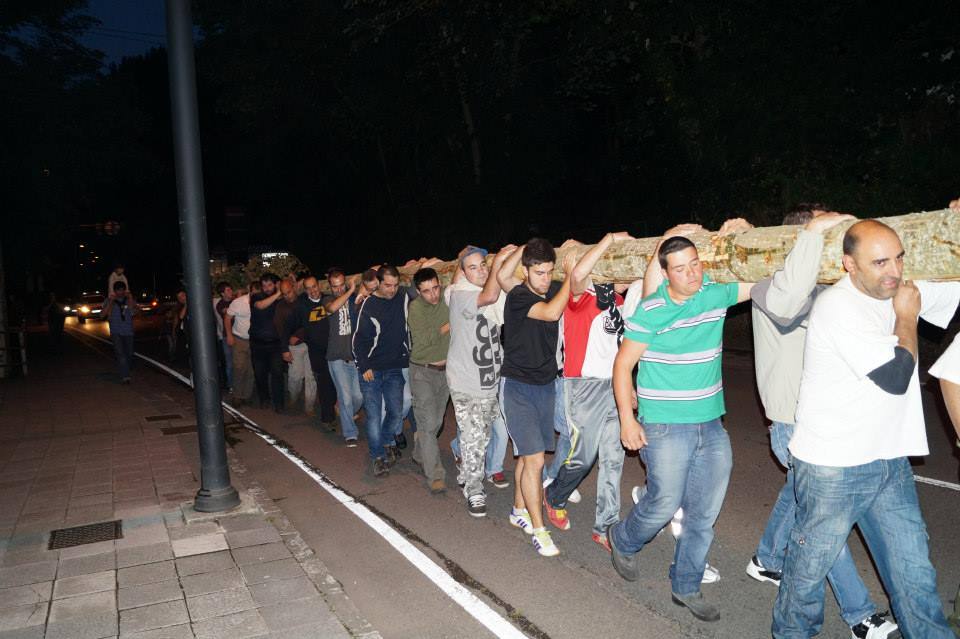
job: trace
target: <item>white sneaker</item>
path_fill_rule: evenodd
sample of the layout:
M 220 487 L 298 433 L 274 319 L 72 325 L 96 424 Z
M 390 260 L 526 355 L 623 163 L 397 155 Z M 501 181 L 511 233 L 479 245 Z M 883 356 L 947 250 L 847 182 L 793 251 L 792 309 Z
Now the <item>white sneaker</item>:
M 560 551 L 555 545 L 550 535 L 549 531 L 544 528 L 540 528 L 533 531 L 532 536 L 532 543 L 540 555 L 550 557 L 558 555 Z
M 642 487 L 638 485 L 632 488 L 631 493 L 632 500 L 634 504 L 638 503 L 642 495 L 641 489 L 646 487 Z
M 851 639 L 882 639 L 892 635 L 893 636 L 899 637 L 900 633 L 893 634 L 898 630 L 898 625 L 892 621 L 885 618 L 890 614 L 885 612 L 883 613 L 876 613 L 851 628 Z
M 554 478 L 548 477 L 542 481 L 542 488 L 545 489 L 554 481 Z
M 533 526 L 528 512 L 525 508 L 517 512 L 516 509 L 511 509 L 511 513 L 509 517 L 509 523 L 514 526 L 520 529 L 524 532 L 531 535 L 533 534 Z
M 567 502 L 577 504 L 581 502 L 582 496 L 578 489 L 574 489 L 572 493 L 568 496 Z
M 705 563 L 705 567 L 701 582 L 703 584 L 711 584 L 720 581 L 721 577 L 717 568 L 713 567 L 709 563 Z
M 671 531 L 675 539 L 681 535 L 682 531 L 683 510 L 682 507 L 677 510 L 672 519 L 670 523 Z

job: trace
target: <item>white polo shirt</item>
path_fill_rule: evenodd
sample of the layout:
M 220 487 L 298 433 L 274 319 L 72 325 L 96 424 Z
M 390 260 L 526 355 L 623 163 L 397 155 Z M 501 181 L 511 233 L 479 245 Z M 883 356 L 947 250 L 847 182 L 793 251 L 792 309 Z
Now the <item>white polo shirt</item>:
M 819 295 L 811 313 L 806 341 L 795 432 L 789 446 L 791 453 L 800 460 L 816 465 L 846 467 L 865 464 L 876 460 L 929 454 L 916 365 L 906 394 L 894 395 L 883 390 L 867 377 L 870 372 L 892 359 L 898 340 L 893 333 L 895 318 L 892 300 L 878 300 L 861 293 L 847 276 Z M 960 282 L 939 283 L 915 282 L 921 293 L 921 319 L 945 328 L 960 302 Z
M 234 299 L 227 308 L 227 314 L 233 318 L 232 323 L 232 332 L 234 336 L 244 339 L 249 339 L 249 334 L 251 314 L 250 301 L 249 293 Z

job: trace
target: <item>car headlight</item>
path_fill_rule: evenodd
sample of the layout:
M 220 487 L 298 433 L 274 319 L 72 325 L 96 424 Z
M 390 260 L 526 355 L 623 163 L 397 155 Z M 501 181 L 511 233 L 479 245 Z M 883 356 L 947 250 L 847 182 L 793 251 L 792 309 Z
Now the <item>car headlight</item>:
M 71 308 L 68 306 L 64 306 L 63 309 L 64 312 L 70 312 Z
M 84 305 L 79 308 L 81 313 L 86 314 L 90 313 L 90 309 L 88 306 Z

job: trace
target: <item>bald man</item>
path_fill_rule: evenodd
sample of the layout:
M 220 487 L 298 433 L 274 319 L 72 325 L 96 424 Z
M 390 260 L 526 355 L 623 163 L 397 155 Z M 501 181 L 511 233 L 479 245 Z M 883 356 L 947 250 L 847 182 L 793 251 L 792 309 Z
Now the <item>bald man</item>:
M 823 619 L 825 578 L 855 524 L 861 530 L 889 595 L 902 636 L 952 639 L 936 586 L 936 575 L 929 559 L 927 537 L 908 457 L 928 455 L 917 370 L 917 316 L 939 326 L 947 326 L 960 300 L 960 283 L 903 282 L 904 249 L 895 231 L 878 221 L 866 220 L 850 226 L 843 240 L 843 265 L 848 274 L 818 297 L 809 319 L 794 436 L 789 445 L 794 467 L 797 511 L 773 616 L 772 632 L 775 638 L 812 637 L 820 631 Z
M 304 340 L 304 332 L 302 328 L 287 337 L 286 345 L 289 350 L 290 358 L 283 357 L 288 364 L 286 371 L 288 380 L 286 384 L 288 405 L 293 407 L 298 401 L 303 390 L 304 398 L 304 411 L 309 416 L 314 416 L 317 391 L 317 386 L 309 358 L 308 347 Z M 289 279 L 285 279 L 280 282 L 281 299 L 277 303 L 278 307 L 275 316 L 279 334 L 283 337 L 290 315 L 295 311 L 298 297 L 297 284 Z

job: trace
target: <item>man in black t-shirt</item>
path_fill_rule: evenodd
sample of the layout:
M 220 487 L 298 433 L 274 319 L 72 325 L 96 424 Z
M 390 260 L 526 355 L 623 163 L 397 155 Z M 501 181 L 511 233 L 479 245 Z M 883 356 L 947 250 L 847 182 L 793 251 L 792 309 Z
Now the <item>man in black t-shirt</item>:
M 267 407 L 268 396 L 272 401 L 275 412 L 282 413 L 284 405 L 284 363 L 281 356 L 281 340 L 273 320 L 281 293 L 278 285 L 279 277 L 272 273 L 265 273 L 260 277 L 261 292 L 250 294 L 251 320 L 249 332 L 251 357 L 258 396 L 261 408 Z
M 552 281 L 556 255 L 554 249 L 545 239 L 534 238 L 508 258 L 496 276 L 507 296 L 504 317 L 504 361 L 501 371 L 501 406 L 518 461 L 515 472 L 515 501 L 509 522 L 531 535 L 535 547 L 542 556 L 554 556 L 559 553 L 543 523 L 541 474 L 544 463 L 544 453 L 554 449 L 554 426 L 555 382 L 558 372 L 557 354 L 559 335 L 559 324 L 569 296 L 569 277 L 561 284 Z M 568 275 L 575 262 L 573 251 L 564 262 L 564 270 Z M 524 281 L 516 278 L 516 268 L 522 262 Z

